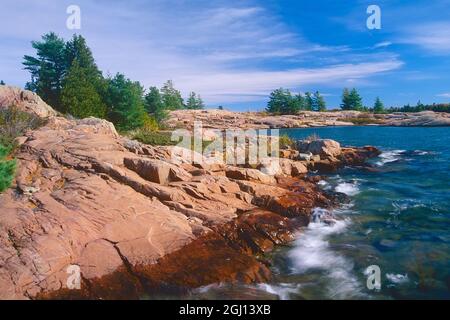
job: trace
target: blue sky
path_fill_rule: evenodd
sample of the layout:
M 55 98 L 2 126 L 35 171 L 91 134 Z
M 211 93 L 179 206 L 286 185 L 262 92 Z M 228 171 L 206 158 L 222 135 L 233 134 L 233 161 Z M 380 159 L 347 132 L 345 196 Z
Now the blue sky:
M 209 106 L 223 105 L 236 110 L 259 110 L 264 109 L 270 90 L 283 86 L 295 92 L 318 91 L 323 92 L 329 108 L 339 106 L 342 87 L 357 87 L 367 105 L 372 105 L 376 96 L 380 96 L 386 105 L 415 104 L 419 99 L 425 103 L 450 101 L 450 0 L 421 1 L 387 0 L 357 1 L 327 0 L 206 1 L 200 0 L 156 1 L 130 0 L 126 1 L 42 0 L 38 1 L 2 0 L 0 39 L 0 78 L 8 84 L 23 86 L 30 76 L 22 68 L 21 62 L 24 54 L 33 54 L 30 41 L 39 39 L 42 34 L 53 30 L 66 39 L 75 31 L 66 29 L 67 7 L 73 3 L 81 8 L 81 29 L 77 32 L 85 36 L 101 69 L 106 73 L 122 72 L 132 79 L 138 80 L 146 87 L 153 85 L 160 86 L 168 79 L 172 79 L 185 97 L 192 90 L 200 93 Z M 370 30 L 366 27 L 367 7 L 373 3 L 381 8 L 381 30 Z

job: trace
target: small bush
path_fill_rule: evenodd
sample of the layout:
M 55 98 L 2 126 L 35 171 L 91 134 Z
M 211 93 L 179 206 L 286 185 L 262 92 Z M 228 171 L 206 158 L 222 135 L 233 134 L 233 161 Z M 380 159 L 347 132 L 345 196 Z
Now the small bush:
M 279 147 L 282 149 L 292 148 L 294 145 L 294 141 L 286 134 L 284 134 L 279 137 Z
M 10 107 L 5 109 L 0 110 L 0 144 L 7 146 L 12 145 L 15 138 L 23 135 L 27 130 L 31 129 L 35 129 L 42 125 L 43 125 L 43 120 L 38 117 L 21 111 L 15 106 Z
M 175 141 L 171 141 L 171 132 L 155 131 L 151 131 L 140 129 L 135 131 L 132 135 L 132 139 L 138 140 L 139 141 L 145 144 L 154 145 L 167 146 L 171 145 L 175 145 L 178 143 Z
M 383 124 L 383 122 L 381 119 L 377 118 L 370 117 L 366 115 L 359 115 L 358 117 L 352 118 L 346 118 L 338 119 L 339 121 L 350 122 L 356 125 L 378 124 Z
M 2 192 L 6 190 L 11 184 L 13 180 L 15 175 L 16 165 L 16 161 L 14 160 L 6 160 L 7 157 L 11 149 L 10 147 L 6 147 L 2 145 L 0 145 L 0 192 Z
M 159 128 L 159 126 L 157 120 L 153 117 L 147 114 L 145 114 L 142 129 L 144 131 L 154 132 L 158 130 Z

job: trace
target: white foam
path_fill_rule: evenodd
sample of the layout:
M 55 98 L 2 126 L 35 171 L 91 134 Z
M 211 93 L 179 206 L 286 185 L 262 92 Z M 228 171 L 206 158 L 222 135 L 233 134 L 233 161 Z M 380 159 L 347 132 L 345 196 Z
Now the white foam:
M 386 273 L 386 278 L 391 282 L 397 284 L 405 283 L 409 281 L 408 275 L 406 273 L 405 275 L 401 274 L 396 274 L 388 273 L 387 275 Z
M 381 166 L 387 163 L 389 163 L 397 161 L 400 159 L 401 154 L 405 152 L 405 150 L 392 150 L 390 151 L 386 151 L 380 154 L 379 156 L 380 160 L 376 162 L 376 165 Z
M 335 220 L 332 224 L 320 222 L 311 222 L 305 230 L 294 243 L 295 247 L 290 251 L 288 255 L 292 262 L 292 273 L 301 274 L 313 269 L 325 271 L 326 276 L 331 280 L 327 282 L 327 289 L 330 298 L 341 299 L 356 297 L 361 296 L 360 286 L 355 276 L 352 274 L 353 264 L 350 260 L 330 249 L 329 243 L 327 237 L 333 234 L 344 232 L 351 220 L 345 219 L 343 220 Z M 325 209 L 320 208 L 316 208 L 313 214 L 323 215 Z M 331 216 L 328 213 L 327 217 Z
M 343 183 L 339 183 L 335 188 L 335 191 L 338 192 L 343 193 L 349 196 L 353 196 L 359 193 L 360 191 L 358 185 L 355 183 L 341 182 Z
M 300 284 L 293 284 L 281 283 L 277 285 L 263 283 L 257 285 L 257 289 L 263 290 L 271 294 L 278 296 L 280 300 L 286 300 L 290 299 L 290 295 L 294 293 L 298 293 L 300 288 Z

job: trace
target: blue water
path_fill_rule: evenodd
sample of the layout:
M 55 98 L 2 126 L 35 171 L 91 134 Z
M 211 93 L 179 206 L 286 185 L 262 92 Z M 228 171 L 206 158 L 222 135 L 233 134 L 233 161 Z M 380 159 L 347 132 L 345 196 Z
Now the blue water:
M 334 212 L 339 222 L 332 226 L 314 222 L 299 236 L 293 247 L 282 250 L 275 257 L 275 266 L 278 270 L 278 281 L 284 283 L 283 287 L 292 289 L 294 283 L 300 285 L 294 294 L 287 297 L 319 298 L 398 299 L 410 298 L 423 299 L 450 299 L 450 128 L 345 127 L 330 127 L 313 129 L 292 129 L 283 131 L 296 140 L 315 133 L 321 137 L 334 139 L 345 145 L 361 146 L 372 145 L 381 149 L 384 154 L 370 162 L 378 170 L 374 172 L 347 168 L 327 177 L 321 183 L 323 188 L 347 193 L 351 202 Z M 380 268 L 380 289 L 368 290 L 366 268 L 374 264 Z
M 279 248 L 270 255 L 274 277 L 273 282 L 254 286 L 222 285 L 202 288 L 191 293 L 190 298 L 242 298 L 289 299 L 450 299 L 450 128 L 341 127 L 293 129 L 281 131 L 296 139 L 301 139 L 313 134 L 339 141 L 343 145 L 361 146 L 374 145 L 383 151 L 381 156 L 370 161 L 375 171 L 347 168 L 326 177 L 320 182 L 321 188 L 342 192 L 348 195 L 348 202 L 330 212 L 336 217 L 336 224 L 327 224 L 318 220 L 299 232 L 297 240 L 289 246 Z M 369 266 L 379 267 L 379 282 L 370 281 L 371 287 L 367 285 Z M 326 211 L 322 208 L 316 208 L 316 216 Z

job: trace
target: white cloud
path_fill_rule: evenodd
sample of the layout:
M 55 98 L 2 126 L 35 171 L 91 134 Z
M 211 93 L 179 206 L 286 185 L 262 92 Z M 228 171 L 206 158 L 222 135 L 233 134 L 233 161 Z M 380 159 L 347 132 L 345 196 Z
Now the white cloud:
M 430 52 L 437 54 L 442 54 L 446 55 L 450 53 L 450 22 L 444 21 L 439 22 L 435 22 L 426 24 L 422 23 L 417 26 L 412 26 L 405 30 L 402 36 L 398 40 L 400 43 L 411 44 L 419 46 Z
M 380 42 L 374 45 L 374 48 L 384 48 L 392 45 L 393 43 L 389 41 L 382 41 L 384 42 Z
M 450 93 L 442 93 L 435 96 L 439 97 L 450 98 Z
M 166 79 L 172 79 L 185 96 L 191 89 L 200 93 L 208 103 L 221 103 L 245 101 L 260 101 L 275 87 L 297 88 L 311 84 L 340 85 L 348 81 L 359 82 L 378 74 L 397 69 L 403 64 L 398 58 L 386 55 L 356 54 L 347 46 L 327 46 L 309 41 L 300 34 L 293 32 L 270 12 L 259 6 L 242 4 L 233 6 L 226 2 L 199 1 L 195 2 L 175 1 L 133 1 L 126 4 L 109 1 L 94 2 L 80 0 L 76 3 L 82 8 L 82 33 L 87 39 L 101 69 L 111 73 L 122 72 L 132 79 L 138 80 L 147 87 L 151 85 L 160 86 Z M 32 3 L 22 0 L 6 0 L 2 5 L 1 21 L 9 27 L 0 29 L 0 37 L 12 42 L 0 42 L 0 68 L 15 76 L 16 84 L 23 84 L 28 78 L 27 72 L 20 71 L 23 54 L 32 52 L 30 42 L 51 29 L 68 38 L 71 32 L 65 28 L 66 8 L 71 2 L 67 0 L 58 2 L 47 0 Z

